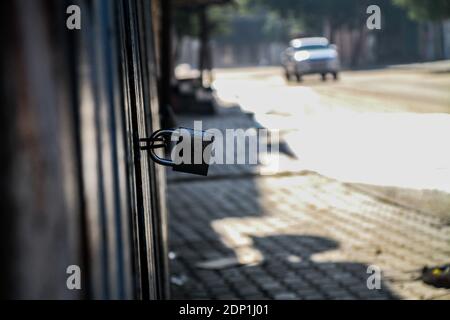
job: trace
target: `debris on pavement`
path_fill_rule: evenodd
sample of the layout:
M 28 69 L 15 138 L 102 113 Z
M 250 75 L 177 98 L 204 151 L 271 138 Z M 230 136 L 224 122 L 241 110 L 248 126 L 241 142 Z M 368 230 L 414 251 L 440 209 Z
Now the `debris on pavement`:
M 445 288 L 450 289 L 450 264 L 441 266 L 435 267 L 428 268 L 430 267 L 423 267 L 421 278 L 423 282 L 429 285 L 433 286 L 437 288 Z
M 175 252 L 171 251 L 168 253 L 168 256 L 169 260 L 175 260 L 177 258 L 177 254 Z
M 197 268 L 211 270 L 218 270 L 235 267 L 246 266 L 255 266 L 260 264 L 264 261 L 264 257 L 258 250 L 251 248 L 245 247 L 247 248 L 240 248 L 236 249 L 236 256 L 226 257 L 219 258 L 200 262 L 196 264 Z
M 183 275 L 178 275 L 180 276 L 171 276 L 170 281 L 171 279 L 171 283 L 175 285 L 180 287 L 182 286 L 189 280 L 187 276 Z

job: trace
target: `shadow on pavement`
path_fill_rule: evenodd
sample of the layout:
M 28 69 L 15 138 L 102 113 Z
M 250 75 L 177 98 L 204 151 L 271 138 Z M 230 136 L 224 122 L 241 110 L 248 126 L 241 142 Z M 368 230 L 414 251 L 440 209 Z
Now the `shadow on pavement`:
M 310 300 L 323 299 L 396 299 L 395 294 L 390 291 L 387 285 L 380 280 L 378 289 L 368 289 L 367 283 L 370 276 L 367 265 L 349 262 L 314 262 L 314 255 L 326 252 L 338 248 L 338 243 L 328 238 L 304 235 L 277 235 L 273 236 L 252 238 L 252 249 L 257 251 L 263 256 L 263 261 L 254 265 L 245 265 L 213 270 L 191 269 L 186 279 L 186 283 L 181 287 L 174 286 L 174 298 L 194 299 L 198 298 L 227 299 L 306 299 Z M 175 264 L 184 263 L 193 265 L 195 261 L 189 261 L 183 256 Z M 222 253 L 232 255 L 234 250 L 222 248 Z M 376 282 L 369 280 L 370 284 L 376 285 Z
M 173 298 L 178 299 L 386 299 L 397 298 L 383 283 L 380 290 L 368 290 L 367 285 L 367 265 L 350 262 L 327 262 L 314 260 L 315 255 L 339 249 L 339 243 L 328 237 L 305 234 L 304 228 L 309 222 L 305 220 L 302 203 L 306 204 L 308 200 L 286 187 L 273 181 L 263 186 L 255 166 L 212 166 L 209 177 L 193 177 L 169 172 L 169 194 L 171 262 Z M 237 112 L 230 115 L 220 117 L 202 116 L 204 129 L 213 127 L 222 129 L 261 126 L 245 114 Z M 195 117 L 183 117 L 182 126 L 190 126 Z M 299 206 L 286 208 L 292 202 L 298 202 Z M 285 148 L 280 147 L 280 153 L 286 153 Z M 302 224 L 296 231 L 295 225 Z M 312 183 L 306 188 L 313 188 Z
M 434 219 L 424 217 L 416 212 L 387 203 L 338 181 L 312 173 L 302 172 L 264 176 L 259 170 L 260 166 L 212 165 L 208 177 L 195 177 L 169 172 L 168 177 L 172 287 L 173 299 L 386 299 L 409 298 L 426 299 L 442 292 L 436 292 L 414 279 L 406 279 L 404 284 L 394 283 L 386 276 L 380 290 L 368 290 L 369 264 L 377 264 L 389 273 L 403 273 L 428 263 L 442 263 L 448 256 L 445 250 L 446 231 L 435 226 Z M 191 128 L 194 120 L 203 120 L 203 129 L 254 128 L 262 127 L 239 109 L 213 116 L 182 116 L 179 125 Z M 289 147 L 280 147 L 280 153 L 290 154 Z M 431 232 L 435 241 L 428 241 Z

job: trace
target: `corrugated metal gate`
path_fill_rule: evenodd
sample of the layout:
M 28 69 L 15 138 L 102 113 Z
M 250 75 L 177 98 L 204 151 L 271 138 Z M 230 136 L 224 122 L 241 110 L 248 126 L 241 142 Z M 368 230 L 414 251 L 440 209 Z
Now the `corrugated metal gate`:
M 0 291 L 5 298 L 81 298 L 112 299 L 131 298 L 154 299 L 168 297 L 166 212 L 164 200 L 165 180 L 163 169 L 155 166 L 139 148 L 138 141 L 159 128 L 159 110 L 152 10 L 153 1 L 96 0 L 92 1 L 18 1 L 2 5 L 2 32 L 9 31 L 2 55 L 2 119 L 1 134 L 7 139 L 2 152 L 2 181 L 1 254 Z M 66 286 L 66 267 L 73 264 L 81 266 L 83 285 L 82 291 L 69 291 Z M 65 9 L 73 3 L 82 9 L 82 30 L 67 30 Z

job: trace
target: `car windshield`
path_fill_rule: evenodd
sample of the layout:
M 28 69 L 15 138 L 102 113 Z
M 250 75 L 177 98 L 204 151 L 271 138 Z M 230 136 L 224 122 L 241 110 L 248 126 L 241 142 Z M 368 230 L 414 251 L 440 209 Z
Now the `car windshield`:
M 317 50 L 326 49 L 330 47 L 323 45 L 312 45 L 308 46 L 303 46 L 295 49 L 298 51 L 302 51 L 305 50 L 309 51 L 313 50 Z

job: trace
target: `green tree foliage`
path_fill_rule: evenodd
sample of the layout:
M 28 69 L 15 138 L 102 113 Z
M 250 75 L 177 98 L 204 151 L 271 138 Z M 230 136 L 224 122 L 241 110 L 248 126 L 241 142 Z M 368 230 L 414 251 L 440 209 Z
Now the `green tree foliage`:
M 257 7 L 263 7 L 270 12 L 276 13 L 280 20 L 291 22 L 291 37 L 301 36 L 322 35 L 329 36 L 331 43 L 335 41 L 336 32 L 343 29 L 355 31 L 356 37 L 350 48 L 350 64 L 357 65 L 363 44 L 368 32 L 366 22 L 368 17 L 367 8 L 371 5 L 377 5 L 381 8 L 382 18 L 382 30 L 378 30 L 373 34 L 380 45 L 377 48 L 377 56 L 384 61 L 388 61 L 392 58 L 398 57 L 406 61 L 410 57 L 414 56 L 415 37 L 416 33 L 413 32 L 415 25 L 407 16 L 405 9 L 394 4 L 392 0 L 265 0 L 246 0 L 248 6 Z M 417 0 L 418 2 L 434 6 L 435 0 Z M 397 0 L 401 1 L 415 1 L 413 0 Z M 400 45 L 391 45 L 395 43 Z
M 408 10 L 410 17 L 416 20 L 442 20 L 450 17 L 450 0 L 393 0 L 395 4 L 396 4 Z
M 251 5 L 258 6 L 263 6 L 278 13 L 283 19 L 302 20 L 305 29 L 318 32 L 322 27 L 325 22 L 329 24 L 332 29 L 337 29 L 344 26 L 353 28 L 360 24 L 366 18 L 365 13 L 365 9 L 371 4 L 378 1 L 360 0 L 297 0 L 249 0 Z
M 186 36 L 197 37 L 199 33 L 199 27 L 198 16 L 194 10 L 186 10 L 188 9 L 181 10 L 177 8 L 174 11 L 173 16 L 174 26 L 174 30 L 178 38 L 182 38 Z
M 176 33 L 179 38 L 186 36 L 194 37 L 194 38 L 199 36 L 200 30 L 198 13 L 198 9 L 194 8 L 176 8 L 174 11 L 174 28 Z M 209 27 L 210 36 L 224 35 L 230 32 L 229 24 L 235 10 L 232 6 L 228 5 L 222 6 L 208 6 L 207 12 Z

